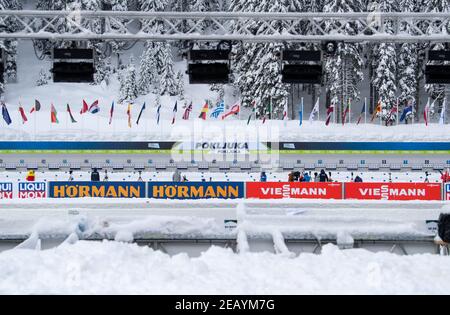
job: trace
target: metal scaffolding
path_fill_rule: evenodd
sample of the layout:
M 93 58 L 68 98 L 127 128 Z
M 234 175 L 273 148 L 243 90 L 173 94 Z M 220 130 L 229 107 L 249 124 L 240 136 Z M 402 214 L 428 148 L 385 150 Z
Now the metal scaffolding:
M 0 15 L 0 39 L 38 39 L 61 40 L 141 40 L 164 41 L 176 40 L 217 41 L 225 40 L 253 42 L 281 42 L 285 41 L 298 42 L 337 41 L 356 42 L 450 42 L 450 13 L 401 13 L 362 12 L 354 13 L 265 13 L 249 12 L 147 12 L 125 11 L 77 11 L 1 10 Z M 17 30 L 11 31 L 9 25 L 19 25 Z

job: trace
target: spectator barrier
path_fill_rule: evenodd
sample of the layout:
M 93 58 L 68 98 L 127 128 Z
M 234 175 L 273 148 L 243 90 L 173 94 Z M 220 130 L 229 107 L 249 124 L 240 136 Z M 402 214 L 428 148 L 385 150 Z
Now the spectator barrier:
M 73 198 L 91 197 L 98 198 L 140 198 L 163 199 L 236 199 L 240 198 L 268 200 L 273 199 L 320 199 L 353 200 L 450 200 L 450 184 L 430 183 L 340 183 L 335 182 L 327 183 L 277 182 L 149 182 L 73 182 L 21 182 L 17 183 L 7 182 L 0 183 L 0 199 Z

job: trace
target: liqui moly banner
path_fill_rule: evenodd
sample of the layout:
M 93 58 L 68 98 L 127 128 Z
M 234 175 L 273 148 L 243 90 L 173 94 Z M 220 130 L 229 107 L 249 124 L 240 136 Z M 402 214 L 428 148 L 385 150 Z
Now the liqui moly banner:
M 11 183 L 0 183 L 0 199 L 12 199 L 13 197 L 13 184 Z
M 19 182 L 18 185 L 18 198 L 21 199 L 34 199 L 45 198 L 47 197 L 46 190 L 46 183 L 44 182 Z
M 372 200 L 442 200 L 441 190 L 442 186 L 438 183 L 363 183 L 345 183 L 345 199 Z
M 283 199 L 287 198 L 302 199 L 342 199 L 342 183 L 320 183 L 312 182 L 314 183 L 294 182 L 285 183 L 277 182 L 246 182 L 246 194 L 247 198 L 266 199 Z
M 445 184 L 445 200 L 450 200 L 450 183 L 446 183 L 448 184 Z

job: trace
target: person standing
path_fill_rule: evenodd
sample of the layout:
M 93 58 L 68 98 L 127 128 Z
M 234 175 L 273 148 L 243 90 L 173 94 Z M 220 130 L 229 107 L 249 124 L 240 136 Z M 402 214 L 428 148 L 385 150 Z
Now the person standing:
M 74 181 L 73 172 L 71 169 L 69 172 L 69 176 L 68 181 Z
M 267 182 L 267 176 L 265 172 L 263 172 L 265 171 L 261 172 L 260 179 L 261 182 Z
M 29 170 L 27 174 L 26 180 L 29 181 L 34 182 L 35 180 L 35 171 L 33 170 Z
M 319 177 L 319 182 L 328 182 L 329 180 L 329 179 L 326 173 L 325 174 L 325 170 L 322 169 L 320 172 Z
M 95 167 L 91 173 L 91 181 L 94 182 L 99 182 L 100 180 L 100 176 L 98 171 Z
M 172 181 L 175 182 L 180 182 L 181 180 L 181 175 L 179 171 L 178 170 L 177 168 L 172 176 Z

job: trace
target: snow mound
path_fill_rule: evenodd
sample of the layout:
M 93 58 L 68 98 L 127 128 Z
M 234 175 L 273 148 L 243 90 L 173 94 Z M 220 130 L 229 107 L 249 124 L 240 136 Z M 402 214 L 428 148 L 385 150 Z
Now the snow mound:
M 43 251 L 21 250 L 16 249 L 0 253 L 0 294 L 46 294 L 51 293 L 112 294 L 116 293 L 131 294 L 315 294 L 319 293 L 360 294 L 444 294 L 450 291 L 450 270 L 448 266 L 448 257 L 429 255 L 400 256 L 388 253 L 373 253 L 360 249 L 340 250 L 334 245 L 325 245 L 321 255 L 305 254 L 292 258 L 285 255 L 277 255 L 266 252 L 234 254 L 230 249 L 212 247 L 197 258 L 190 258 L 185 254 L 170 256 L 150 248 L 119 242 L 92 242 L 80 241 L 72 245 L 65 244 L 53 249 Z

